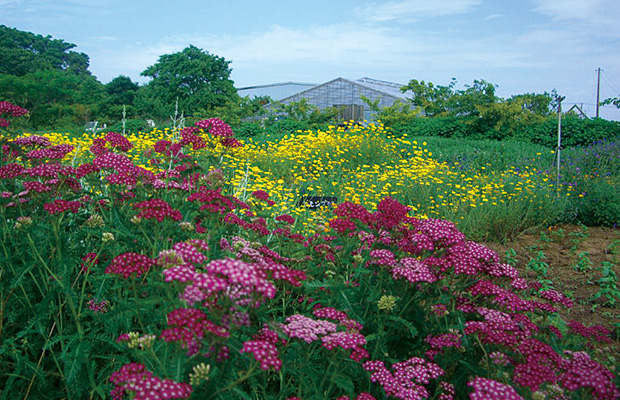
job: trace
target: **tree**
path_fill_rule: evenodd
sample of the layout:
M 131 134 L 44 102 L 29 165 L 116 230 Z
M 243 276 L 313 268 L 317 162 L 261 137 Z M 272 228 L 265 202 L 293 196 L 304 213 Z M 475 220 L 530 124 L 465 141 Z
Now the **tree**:
M 106 99 L 101 104 L 101 115 L 113 120 L 119 120 L 122 115 L 123 108 L 125 106 L 126 114 L 133 117 L 137 112 L 134 102 L 135 102 L 137 93 L 140 88 L 138 84 L 134 82 L 127 76 L 120 75 L 105 85 Z
M 78 53 L 70 50 L 76 47 L 76 45 L 46 36 L 37 35 L 0 25 L 0 74 L 7 74 L 21 76 L 43 70 L 52 69 L 66 71 L 78 75 L 91 74 L 88 70 L 89 58 L 85 53 Z
M 411 80 L 408 84 L 400 89 L 404 94 L 408 91 L 412 92 L 412 96 L 411 101 L 413 105 L 421 109 L 427 117 L 431 117 L 448 115 L 450 110 L 449 104 L 450 100 L 455 94 L 454 88 L 457 79 L 453 78 L 448 86 L 435 86 L 432 82 L 426 83 L 423 81 Z
M 229 66 L 230 62 L 221 57 L 213 55 L 194 46 L 190 45 L 181 52 L 159 56 L 159 61 L 143 71 L 141 75 L 153 79 L 145 86 L 150 93 L 143 98 L 156 98 L 167 106 L 168 112 L 173 111 L 177 98 L 179 103 L 179 109 L 186 114 L 190 114 L 200 110 L 211 111 L 214 107 L 223 106 L 237 95 L 233 82 L 230 78 L 231 70 Z
M 27 122 L 36 129 L 65 126 L 71 124 L 81 124 L 95 115 L 98 107 L 98 101 L 104 96 L 103 85 L 90 75 L 80 76 L 60 70 L 49 69 L 41 70 L 21 76 L 0 74 L 0 93 L 4 99 L 22 107 L 30 110 Z
M 376 115 L 377 120 L 381 121 L 386 126 L 391 127 L 400 124 L 406 124 L 411 122 L 415 119 L 419 117 L 420 112 L 420 108 L 412 108 L 412 104 L 409 102 L 404 102 L 400 100 L 396 100 L 391 106 L 383 107 L 379 106 L 380 99 L 379 98 L 373 101 L 363 95 L 361 98 Z
M 408 84 L 400 89 L 404 92 L 412 91 L 412 96 L 411 101 L 413 105 L 421 109 L 426 117 L 453 116 L 461 117 L 478 115 L 478 111 L 477 106 L 495 103 L 500 99 L 495 96 L 495 85 L 484 80 L 475 80 L 472 86 L 466 85 L 464 90 L 455 90 L 456 81 L 453 77 L 451 81 L 447 86 L 434 85 L 432 82 L 426 83 L 423 81 L 411 80 Z
M 620 108 L 620 96 L 619 96 L 615 98 L 609 98 L 600 103 L 602 105 L 613 105 L 617 107 L 618 108 Z

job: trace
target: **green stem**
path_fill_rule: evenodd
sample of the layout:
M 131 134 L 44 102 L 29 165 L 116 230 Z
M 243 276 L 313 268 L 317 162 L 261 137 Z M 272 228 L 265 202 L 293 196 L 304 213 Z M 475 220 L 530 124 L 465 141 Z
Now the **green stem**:
M 29 233 L 27 235 L 29 242 L 30 245 L 33 252 L 39 260 L 46 270 L 54 279 L 61 287 L 64 291 L 65 288 L 63 284 L 57 276 L 50 268 L 44 260 L 37 249 L 37 247 Z
M 253 364 L 248 372 L 235 381 L 230 384 L 224 388 L 218 390 L 212 394 L 209 398 L 217 398 L 216 396 L 220 393 L 228 391 L 243 382 L 260 372 L 260 370 L 256 372 L 253 371 L 256 369 L 254 363 Z

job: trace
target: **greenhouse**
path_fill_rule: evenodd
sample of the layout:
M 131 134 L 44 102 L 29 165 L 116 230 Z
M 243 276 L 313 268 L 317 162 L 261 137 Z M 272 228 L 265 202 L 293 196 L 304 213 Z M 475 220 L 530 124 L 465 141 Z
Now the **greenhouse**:
M 387 107 L 393 105 L 396 100 L 407 101 L 408 97 L 399 89 L 405 85 L 368 78 L 363 78 L 356 80 L 351 80 L 343 78 L 337 78 L 325 83 L 317 85 L 296 83 L 292 82 L 243 88 L 238 91 L 241 96 L 255 96 L 262 95 L 269 96 L 280 103 L 288 104 L 305 99 L 311 104 L 322 110 L 332 107 L 337 107 L 341 109 L 341 118 L 348 120 L 372 120 L 372 112 L 369 107 L 361 98 L 365 97 L 372 101 L 379 100 L 379 107 Z M 283 98 L 280 94 L 294 89 L 301 88 L 303 89 Z M 267 108 L 273 108 L 273 105 L 268 105 Z

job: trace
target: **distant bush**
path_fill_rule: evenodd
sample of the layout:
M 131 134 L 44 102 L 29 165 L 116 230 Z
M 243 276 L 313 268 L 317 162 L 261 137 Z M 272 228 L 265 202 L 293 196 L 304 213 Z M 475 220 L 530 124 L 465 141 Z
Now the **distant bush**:
M 137 132 L 141 131 L 144 132 L 150 130 L 150 128 L 145 120 L 139 119 L 128 119 L 125 123 L 125 132 Z M 123 131 L 123 125 L 121 121 L 119 121 L 108 128 L 109 131 L 119 132 L 119 133 Z
M 610 182 L 602 180 L 598 180 L 590 186 L 586 194 L 578 204 L 577 211 L 577 217 L 584 225 L 591 226 L 596 226 L 615 227 L 620 226 L 620 198 L 618 195 L 619 185 L 615 185 Z
M 613 140 L 620 137 L 620 123 L 601 119 L 581 119 L 575 116 L 565 116 L 562 120 L 562 147 L 587 146 L 597 141 L 604 140 Z M 515 137 L 531 142 L 549 147 L 553 147 L 557 146 L 558 122 L 556 118 L 549 118 L 545 122 L 530 126 Z

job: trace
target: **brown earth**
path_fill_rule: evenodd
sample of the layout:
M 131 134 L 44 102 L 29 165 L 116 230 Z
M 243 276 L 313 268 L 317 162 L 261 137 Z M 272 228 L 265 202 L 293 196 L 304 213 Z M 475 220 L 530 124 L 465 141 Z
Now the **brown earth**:
M 587 326 L 594 325 L 603 325 L 612 331 L 615 341 L 612 347 L 620 352 L 620 290 L 616 294 L 614 307 L 603 296 L 593 301 L 592 296 L 600 290 L 600 286 L 597 282 L 601 277 L 602 265 L 605 261 L 613 264 L 616 276 L 620 278 L 620 229 L 613 229 L 566 225 L 552 227 L 537 234 L 522 235 L 512 241 L 503 244 L 493 243 L 484 244 L 496 252 L 504 262 L 507 251 L 512 253 L 521 276 L 529 280 L 548 279 L 553 282 L 553 288 L 567 294 L 575 303 L 569 310 L 559 305 L 559 314 L 565 321 L 576 320 Z M 528 268 L 528 263 L 532 259 L 540 258 L 541 250 L 545 257 L 541 261 L 548 265 L 546 278 Z M 582 261 L 587 258 L 591 261 L 591 269 L 585 269 L 581 272 L 575 269 L 581 256 Z M 620 286 L 617 278 L 616 287 Z

